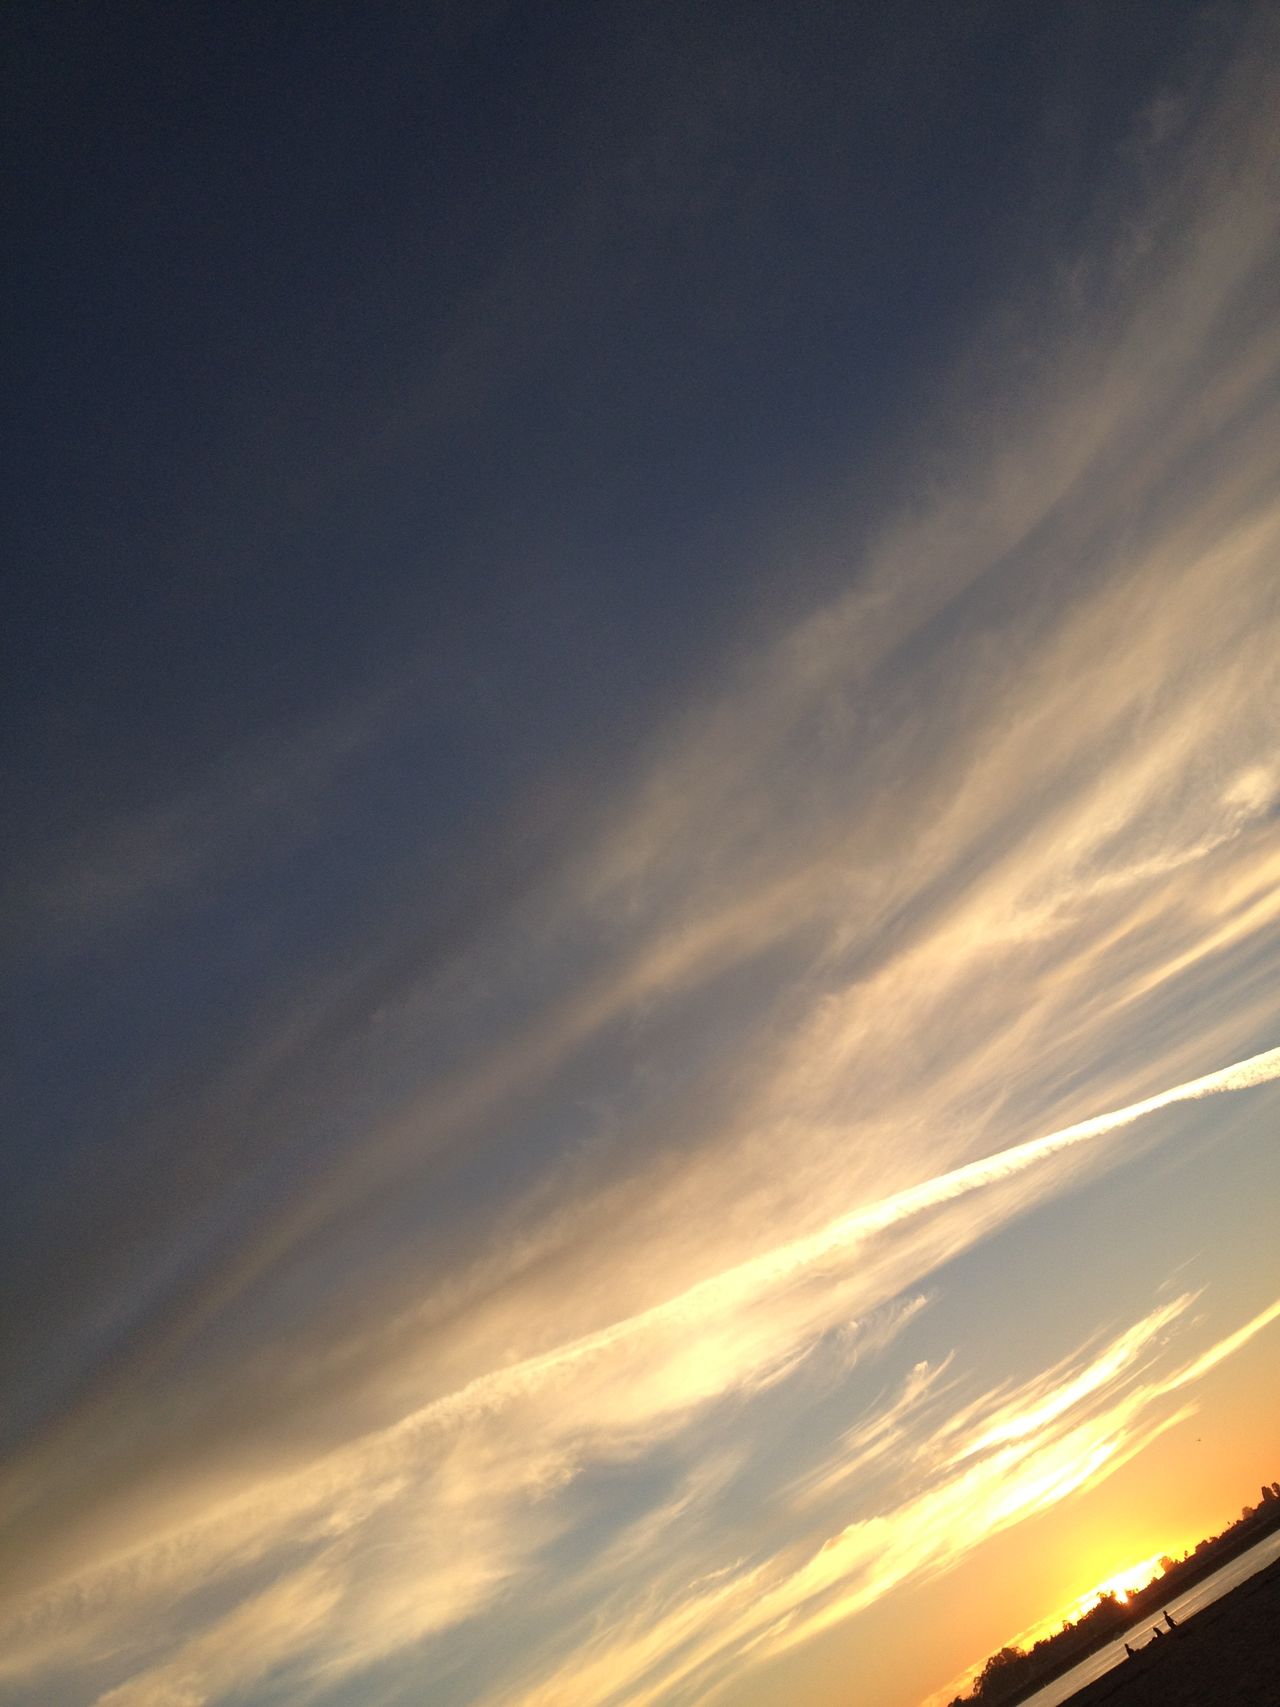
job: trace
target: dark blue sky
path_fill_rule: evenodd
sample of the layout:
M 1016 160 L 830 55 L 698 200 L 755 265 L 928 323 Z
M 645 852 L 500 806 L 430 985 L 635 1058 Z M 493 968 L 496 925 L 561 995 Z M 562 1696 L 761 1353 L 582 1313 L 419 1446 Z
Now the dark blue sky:
M 1112 166 L 1138 90 L 1187 48 L 1168 7 L 1073 7 L 830 7 L 789 19 L 776 8 L 353 8 L 265 21 L 258 9 L 16 7 L 8 22 L 17 148 L 17 313 L 9 318 L 19 401 L 16 538 L 27 573 L 7 681 L 20 706 L 21 826 L 77 827 L 98 811 L 139 805 L 267 726 L 311 716 L 400 662 L 442 673 L 454 699 L 497 681 L 499 740 L 443 758 L 431 783 L 452 794 L 458 772 L 507 768 L 511 701 L 534 759 L 586 722 L 625 720 L 704 649 L 736 601 L 761 595 L 739 563 L 754 525 L 892 426 L 907 433 L 923 387 L 1011 254 L 1068 251 L 1095 173 Z
M 7 891 L 26 909 L 28 879 L 115 824 L 382 692 L 411 692 L 415 716 L 367 739 L 348 833 L 304 794 L 274 814 L 285 858 L 261 896 L 207 917 L 199 982 L 218 1008 L 245 1000 L 236 969 L 254 962 L 254 976 L 367 910 L 367 888 L 408 858 L 468 859 L 533 777 L 617 762 L 648 714 L 752 622 L 803 607 L 828 567 L 763 557 L 772 529 L 853 467 L 853 512 L 877 513 L 940 368 L 1009 267 L 1071 250 L 1095 174 L 1112 166 L 1136 102 L 1204 26 L 1170 29 L 1170 7 L 1033 7 L 779 7 L 331 8 L 272 19 L 257 8 L 16 6 L 6 22 L 16 162 L 10 349 L 16 388 L 11 537 L 21 572 L 6 638 Z M 38 1020 L 57 1058 L 94 1052 L 178 975 L 164 960 L 133 989 L 90 959 Z

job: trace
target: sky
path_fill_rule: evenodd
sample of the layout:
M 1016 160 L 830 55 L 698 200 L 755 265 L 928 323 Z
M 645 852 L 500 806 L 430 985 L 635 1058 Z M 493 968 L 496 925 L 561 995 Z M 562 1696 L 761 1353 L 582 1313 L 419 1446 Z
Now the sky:
M 1280 1466 L 1280 163 L 1280 22 L 1269 4 L 574 5 L 102 6 L 18 2 L 6 10 L 8 481 L 2 856 L 6 1132 L 0 1174 L 0 1702 L 5 1707 L 455 1707 L 913 1707 L 947 1700 L 989 1653 L 1124 1572 L 1224 1528 Z

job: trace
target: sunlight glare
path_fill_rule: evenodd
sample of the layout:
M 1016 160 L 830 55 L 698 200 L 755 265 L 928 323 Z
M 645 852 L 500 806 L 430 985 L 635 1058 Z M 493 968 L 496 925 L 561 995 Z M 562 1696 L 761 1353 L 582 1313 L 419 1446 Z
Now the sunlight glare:
M 1112 1593 L 1123 1603 L 1127 1602 L 1130 1594 L 1145 1586 L 1160 1573 L 1161 1552 L 1131 1564 L 1105 1577 L 1073 1604 L 1072 1609 L 1061 1615 L 1073 1621 L 1091 1609 L 1105 1594 Z

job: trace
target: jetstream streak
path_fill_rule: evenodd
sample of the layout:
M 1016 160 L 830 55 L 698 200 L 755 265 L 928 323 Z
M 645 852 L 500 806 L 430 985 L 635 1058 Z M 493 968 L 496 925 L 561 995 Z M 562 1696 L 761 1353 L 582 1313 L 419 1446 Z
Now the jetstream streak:
M 521 1363 L 480 1376 L 456 1392 L 435 1401 L 393 1427 L 393 1433 L 487 1409 L 538 1385 L 541 1379 L 645 1331 L 695 1319 L 741 1305 L 833 1253 L 925 1211 L 1005 1179 L 1054 1154 L 1129 1125 L 1165 1107 L 1225 1092 L 1251 1088 L 1280 1078 L 1280 1047 L 1276 1047 L 1123 1107 L 1103 1113 L 949 1171 L 853 1211 L 817 1231 L 700 1282 L 671 1299 Z

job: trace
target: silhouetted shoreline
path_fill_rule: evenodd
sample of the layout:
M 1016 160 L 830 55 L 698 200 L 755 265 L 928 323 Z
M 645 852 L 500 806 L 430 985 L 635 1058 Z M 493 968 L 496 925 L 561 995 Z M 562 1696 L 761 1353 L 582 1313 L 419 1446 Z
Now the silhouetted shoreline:
M 1180 1638 L 1183 1631 L 1168 1629 L 1160 1622 L 1166 1604 L 1280 1528 L 1280 1483 L 1263 1487 L 1263 1502 L 1256 1508 L 1246 1507 L 1243 1516 L 1219 1535 L 1202 1540 L 1182 1561 L 1169 1560 L 1163 1574 L 1122 1600 L 1113 1592 L 1101 1596 L 1097 1604 L 1078 1620 L 1037 1643 L 1028 1653 L 1008 1646 L 990 1658 L 967 1696 L 956 1696 L 949 1707 L 1017 1707 L 1110 1642 L 1133 1630 L 1137 1639 L 1145 1639 L 1148 1627 Z M 1150 1647 L 1161 1648 L 1163 1643 L 1144 1644 L 1124 1665 L 1133 1666 Z
M 1280 1696 L 1280 1563 L 1278 1559 L 1181 1623 L 1169 1639 L 1143 1647 L 1134 1656 L 1071 1696 L 1063 1707 L 1186 1707 L 1274 1707 Z

